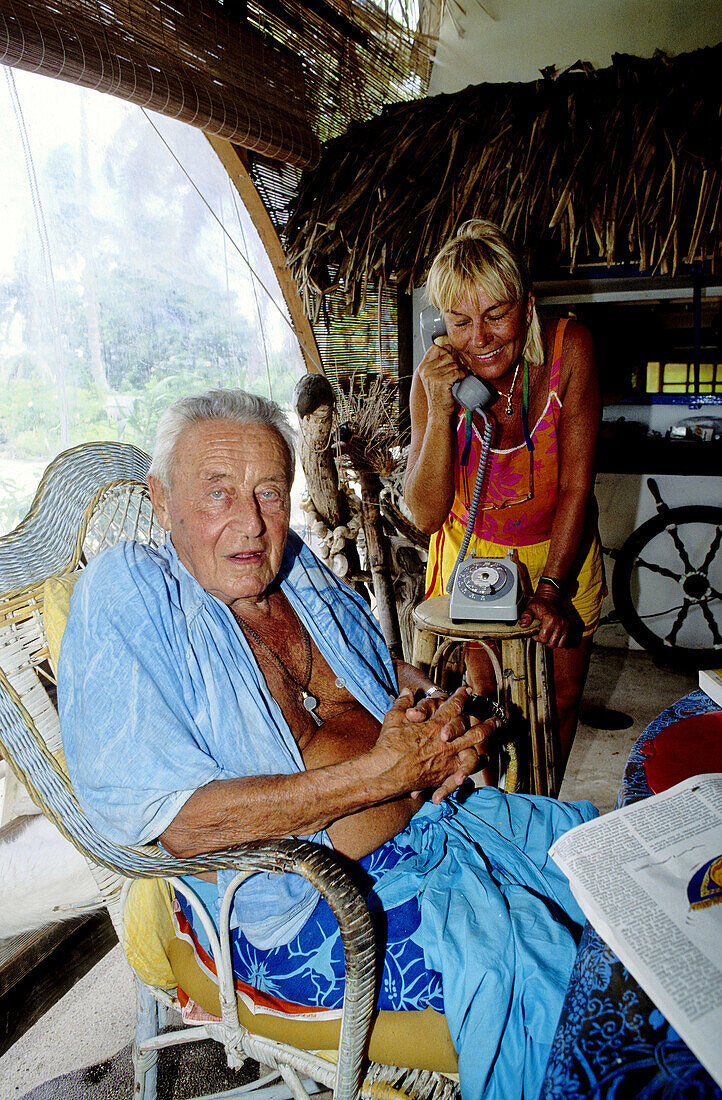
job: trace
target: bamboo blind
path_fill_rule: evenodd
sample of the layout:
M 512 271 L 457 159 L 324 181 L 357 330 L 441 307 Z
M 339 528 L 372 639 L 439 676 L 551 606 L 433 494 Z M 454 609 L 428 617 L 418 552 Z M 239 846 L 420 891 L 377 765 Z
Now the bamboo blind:
M 318 140 L 309 122 L 303 70 L 300 61 L 284 46 L 250 27 L 228 19 L 213 0 L 49 0 L 0 0 L 0 62 L 102 91 L 171 116 L 269 156 L 300 165 L 310 165 L 318 158 Z
M 314 330 L 323 359 L 325 374 L 342 393 L 367 392 L 375 379 L 382 378 L 397 390 L 399 368 L 398 353 L 397 297 L 395 289 L 383 288 L 376 290 L 371 291 L 358 306 L 356 313 L 349 313 L 343 292 L 329 295 L 325 298 L 323 314 L 315 321 Z
M 306 167 L 318 161 L 319 141 L 343 132 L 351 122 L 372 117 L 384 104 L 423 94 L 428 82 L 435 37 L 400 24 L 375 5 L 355 0 L 255 0 L 221 3 L 216 0 L 0 0 L 0 62 L 103 91 L 190 123 L 277 162 Z

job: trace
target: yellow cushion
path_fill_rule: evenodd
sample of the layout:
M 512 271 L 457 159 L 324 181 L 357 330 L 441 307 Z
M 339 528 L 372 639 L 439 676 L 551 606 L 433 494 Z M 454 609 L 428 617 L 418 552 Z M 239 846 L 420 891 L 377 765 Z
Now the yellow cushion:
M 70 600 L 74 586 L 81 574 L 81 570 L 61 576 L 53 576 L 46 578 L 43 586 L 44 602 L 44 609 L 43 618 L 48 641 L 52 669 L 57 672 L 57 667 L 61 643 L 69 611 Z
M 458 1072 L 458 1062 L 445 1017 L 430 1007 L 422 1011 L 382 1011 L 375 1014 L 370 1036 L 368 1053 L 371 1060 L 384 1064 L 454 1073 Z M 337 1048 L 340 1034 L 340 1019 L 314 1021 L 291 1019 L 263 1013 L 252 1013 L 243 1001 L 237 998 L 240 1023 L 253 1033 L 308 1050 Z M 220 1016 L 220 1005 L 217 986 L 201 969 L 190 944 L 176 937 L 169 946 L 169 958 L 178 983 L 185 993 L 209 1013 Z
M 130 888 L 123 915 L 124 947 L 128 959 L 140 978 L 148 984 L 169 988 L 180 986 L 186 995 L 207 1012 L 217 1016 L 221 1015 L 217 985 L 200 966 L 190 943 L 176 936 L 172 915 L 172 888 L 162 880 L 136 880 Z M 458 1062 L 445 1017 L 429 1007 L 422 1011 L 377 1012 L 372 1026 L 369 1047 L 369 1058 L 380 1063 L 456 1074 Z M 253 1013 L 246 1003 L 237 997 L 240 1023 L 253 1033 L 309 1050 L 338 1048 L 340 1020 L 301 1020 L 263 1013 Z
M 123 914 L 123 948 L 130 964 L 144 983 L 163 988 L 173 988 L 178 984 L 173 973 L 168 957 L 169 946 L 175 935 L 172 913 L 173 889 L 167 881 L 160 879 L 135 879 L 129 887 Z

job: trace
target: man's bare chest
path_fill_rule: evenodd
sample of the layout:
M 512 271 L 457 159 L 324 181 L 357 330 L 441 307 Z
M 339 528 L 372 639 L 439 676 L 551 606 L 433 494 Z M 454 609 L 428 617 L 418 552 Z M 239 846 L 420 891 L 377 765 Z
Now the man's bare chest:
M 342 679 L 335 674 L 284 597 L 274 602 L 272 613 L 263 620 L 252 621 L 234 613 L 258 664 L 270 693 L 281 709 L 292 733 L 302 749 L 327 722 L 338 718 L 348 709 L 359 706 Z

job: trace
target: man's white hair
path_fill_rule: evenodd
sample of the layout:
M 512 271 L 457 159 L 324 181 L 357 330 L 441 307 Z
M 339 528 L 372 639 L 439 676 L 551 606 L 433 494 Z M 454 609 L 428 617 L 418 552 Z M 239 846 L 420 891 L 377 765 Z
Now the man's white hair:
M 266 398 L 237 389 L 218 389 L 195 395 L 191 395 L 175 400 L 162 415 L 158 424 L 152 460 L 148 473 L 156 478 L 169 493 L 174 454 L 179 438 L 186 427 L 195 422 L 217 419 L 227 419 L 242 424 L 259 424 L 276 432 L 287 449 L 289 464 L 289 486 L 293 478 L 295 459 L 294 433 L 285 415 L 276 403 Z

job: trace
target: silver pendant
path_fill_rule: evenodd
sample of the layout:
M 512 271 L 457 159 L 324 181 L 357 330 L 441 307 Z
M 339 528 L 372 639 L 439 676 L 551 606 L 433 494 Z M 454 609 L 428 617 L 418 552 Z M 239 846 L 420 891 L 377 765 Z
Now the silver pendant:
M 319 700 L 306 690 L 302 688 L 302 694 L 303 706 L 310 714 L 317 726 L 321 726 L 323 723 L 323 719 L 315 712 L 315 708 L 318 706 Z

